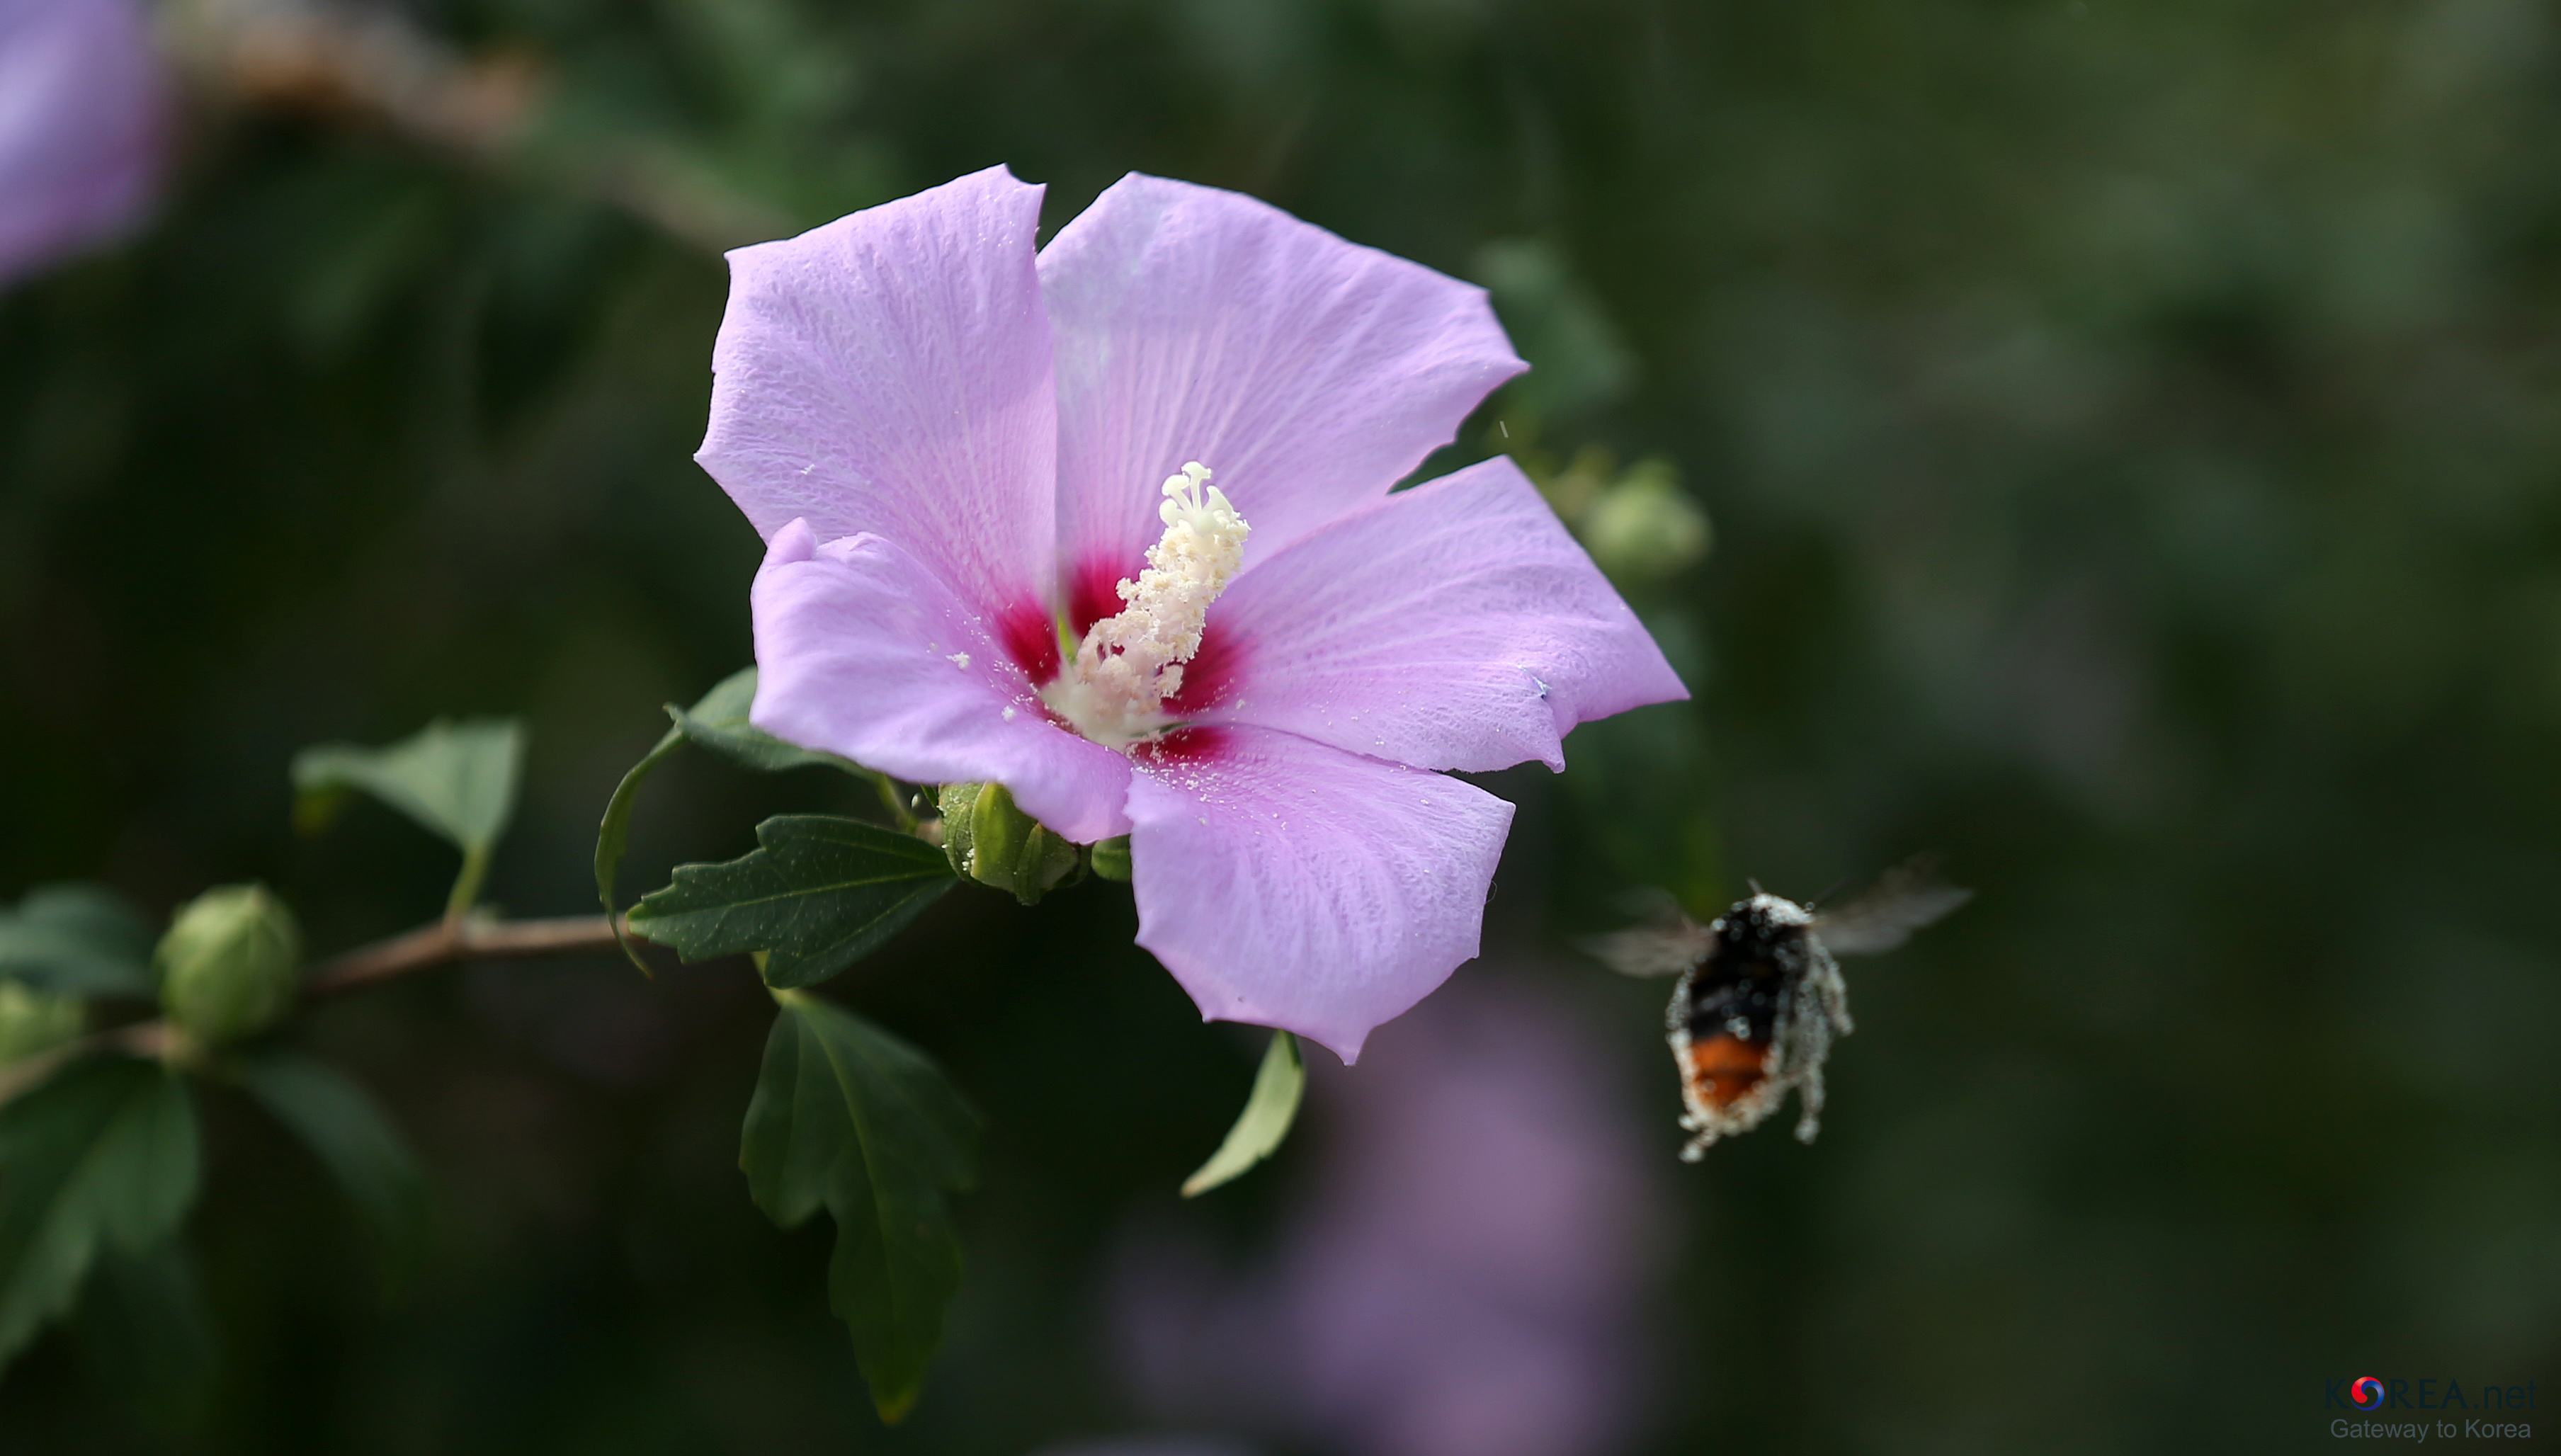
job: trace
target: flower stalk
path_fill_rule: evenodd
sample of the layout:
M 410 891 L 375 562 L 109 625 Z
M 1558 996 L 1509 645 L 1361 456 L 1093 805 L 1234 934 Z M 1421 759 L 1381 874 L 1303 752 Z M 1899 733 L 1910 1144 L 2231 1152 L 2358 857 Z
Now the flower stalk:
M 617 945 L 612 921 L 600 915 L 511 921 L 474 917 L 444 919 L 347 951 L 319 964 L 300 980 L 298 1001 L 307 1004 L 463 960 L 519 959 L 612 951 Z M 165 1057 L 178 1053 L 189 1040 L 166 1018 L 130 1023 L 81 1037 L 0 1068 L 0 1106 L 45 1081 L 62 1067 L 85 1056 L 111 1050 L 142 1057 Z

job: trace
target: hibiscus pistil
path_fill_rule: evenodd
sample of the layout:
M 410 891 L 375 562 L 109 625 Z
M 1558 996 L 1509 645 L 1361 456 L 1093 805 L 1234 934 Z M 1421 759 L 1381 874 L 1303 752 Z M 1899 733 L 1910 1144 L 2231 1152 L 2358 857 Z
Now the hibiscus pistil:
M 1121 578 L 1115 589 L 1125 608 L 1089 629 L 1067 670 L 1042 690 L 1043 700 L 1085 737 L 1117 749 L 1152 736 L 1170 725 L 1161 705 L 1180 693 L 1185 665 L 1199 652 L 1209 607 L 1242 568 L 1244 544 L 1252 529 L 1219 488 L 1207 484 L 1213 471 L 1196 460 L 1165 481 L 1159 515 L 1165 531 L 1145 555 L 1148 565 L 1135 580 Z

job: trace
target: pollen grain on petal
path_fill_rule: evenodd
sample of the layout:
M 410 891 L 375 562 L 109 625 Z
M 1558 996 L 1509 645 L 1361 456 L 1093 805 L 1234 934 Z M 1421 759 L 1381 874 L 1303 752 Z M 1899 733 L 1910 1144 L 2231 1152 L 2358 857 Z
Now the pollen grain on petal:
M 1048 684 L 1060 674 L 1061 650 L 1056 625 L 1049 610 L 1036 602 L 1023 601 L 999 613 L 995 622 L 996 634 L 1008 654 L 1035 685 Z

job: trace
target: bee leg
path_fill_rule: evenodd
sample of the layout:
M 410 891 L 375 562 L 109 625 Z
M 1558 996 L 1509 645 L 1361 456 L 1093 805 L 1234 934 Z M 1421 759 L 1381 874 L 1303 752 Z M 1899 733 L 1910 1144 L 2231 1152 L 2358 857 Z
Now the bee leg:
M 1836 964 L 1826 954 L 1807 979 L 1815 991 L 1824 1014 L 1838 1035 L 1848 1035 L 1855 1029 L 1846 1005 L 1846 986 Z
M 1807 1144 L 1814 1142 L 1819 1129 L 1820 1114 L 1825 1099 L 1822 1067 L 1818 1063 L 1810 1067 L 1799 1089 L 1800 1117 L 1793 1134 L 1799 1142 Z

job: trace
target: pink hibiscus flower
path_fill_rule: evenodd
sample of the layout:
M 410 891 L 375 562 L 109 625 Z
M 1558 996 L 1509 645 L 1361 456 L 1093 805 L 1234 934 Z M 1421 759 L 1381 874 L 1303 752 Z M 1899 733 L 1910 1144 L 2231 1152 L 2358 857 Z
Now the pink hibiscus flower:
M 1511 461 L 1498 459 L 1390 495 L 1490 390 L 1521 369 L 1479 289 L 1329 235 L 1245 196 L 1132 174 L 1036 251 L 1040 190 L 997 167 L 780 242 L 736 250 L 702 462 L 768 542 L 753 591 L 759 728 L 914 782 L 1001 781 L 1024 810 L 1078 843 L 1128 834 L 1139 937 L 1209 1017 L 1289 1029 L 1353 1058 L 1369 1031 L 1417 1002 L 1477 951 L 1482 911 L 1512 806 L 1440 770 L 1492 770 L 1533 758 L 1562 769 L 1561 736 L 1576 724 L 1686 694 L 1648 635 Z

